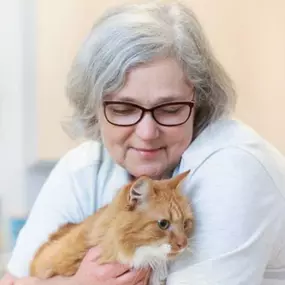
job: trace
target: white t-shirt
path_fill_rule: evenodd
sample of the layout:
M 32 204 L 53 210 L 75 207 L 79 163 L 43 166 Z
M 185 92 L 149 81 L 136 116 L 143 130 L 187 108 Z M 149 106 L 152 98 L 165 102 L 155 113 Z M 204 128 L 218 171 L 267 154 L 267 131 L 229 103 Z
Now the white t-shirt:
M 249 128 L 241 123 L 233 120 L 220 120 L 210 126 L 194 140 L 182 156 L 180 164 L 175 170 L 175 174 L 191 169 L 191 173 L 185 184 L 185 191 L 192 203 L 196 220 L 195 232 L 191 240 L 192 250 L 176 261 L 171 267 L 167 283 L 171 285 L 177 284 L 202 285 L 279 285 L 285 285 L 285 158 Z M 97 142 L 86 142 L 68 153 L 61 159 L 50 175 L 37 198 L 28 220 L 21 232 L 7 268 L 10 273 L 19 277 L 28 275 L 29 262 L 38 247 L 47 239 L 49 234 L 54 231 L 62 224 L 68 222 L 79 222 L 110 201 L 118 189 L 128 181 L 128 176 L 125 170 L 113 162 L 104 148 Z

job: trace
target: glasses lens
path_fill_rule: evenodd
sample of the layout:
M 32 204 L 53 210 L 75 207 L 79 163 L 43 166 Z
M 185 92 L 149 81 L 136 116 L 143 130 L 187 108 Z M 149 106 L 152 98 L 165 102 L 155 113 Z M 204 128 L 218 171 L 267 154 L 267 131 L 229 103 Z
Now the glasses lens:
M 134 124 L 140 119 L 142 112 L 143 111 L 132 105 L 125 103 L 110 103 L 105 106 L 105 115 L 108 121 L 114 124 L 123 126 L 126 125 L 130 125 Z
M 170 125 L 168 126 L 174 125 L 178 125 L 183 123 L 187 121 L 189 117 L 191 112 L 191 108 L 190 106 L 185 104 L 178 103 L 176 104 L 171 104 L 162 106 L 154 110 L 154 116 L 157 121 L 158 122 L 163 125 Z

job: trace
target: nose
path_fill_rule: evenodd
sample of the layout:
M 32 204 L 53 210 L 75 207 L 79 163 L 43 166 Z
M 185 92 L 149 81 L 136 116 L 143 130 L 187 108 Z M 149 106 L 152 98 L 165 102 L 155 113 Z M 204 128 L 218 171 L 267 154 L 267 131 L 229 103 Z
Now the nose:
M 179 236 L 178 238 L 177 236 L 176 245 L 179 250 L 183 249 L 187 246 L 188 242 L 187 237 L 185 236 Z
M 144 117 L 141 120 L 136 126 L 136 134 L 143 140 L 152 140 L 158 138 L 159 134 L 159 129 L 157 124 L 150 114 L 149 113 L 145 113 Z

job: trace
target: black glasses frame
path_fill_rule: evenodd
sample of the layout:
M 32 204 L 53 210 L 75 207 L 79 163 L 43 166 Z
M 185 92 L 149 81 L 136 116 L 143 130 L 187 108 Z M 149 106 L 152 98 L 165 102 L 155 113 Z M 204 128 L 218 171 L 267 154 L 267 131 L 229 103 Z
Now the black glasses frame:
M 187 101 L 189 102 L 182 101 L 166 103 L 152 107 L 153 108 L 145 108 L 136 104 L 127 102 L 115 101 L 103 101 L 104 113 L 104 115 L 107 121 L 111 124 L 115 126 L 126 127 L 133 126 L 137 124 L 141 121 L 145 114 L 147 112 L 151 113 L 151 115 L 155 122 L 162 126 L 171 127 L 178 126 L 182 125 L 187 122 L 190 117 L 192 113 L 193 108 L 196 102 L 192 101 Z M 125 125 L 117 124 L 114 123 L 109 120 L 107 115 L 106 112 L 106 107 L 109 105 L 127 105 L 135 107 L 141 110 L 142 111 L 140 116 L 138 120 L 134 123 Z M 170 124 L 163 124 L 158 121 L 155 117 L 154 113 L 156 109 L 167 106 L 172 106 L 175 105 L 182 105 L 189 106 L 189 113 L 186 119 L 182 122 L 178 124 L 174 124 L 168 125 Z

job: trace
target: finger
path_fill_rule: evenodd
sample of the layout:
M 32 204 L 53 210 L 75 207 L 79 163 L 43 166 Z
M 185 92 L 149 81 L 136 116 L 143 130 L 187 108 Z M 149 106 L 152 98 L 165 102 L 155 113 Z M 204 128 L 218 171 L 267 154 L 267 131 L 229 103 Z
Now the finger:
M 137 271 L 136 280 L 137 282 L 143 280 L 147 279 L 149 274 L 150 269 L 148 268 L 142 268 L 138 270 Z
M 145 277 L 146 277 L 147 271 L 146 269 L 138 269 L 140 270 L 135 270 L 129 271 L 126 273 L 117 278 L 116 279 L 116 283 L 119 284 L 135 284 L 141 281 L 144 281 Z
M 146 281 L 139 281 L 138 283 L 134 283 L 134 285 L 144 285 L 149 284 L 144 282 Z
M 130 283 L 130 285 L 145 285 L 144 281 L 140 281 L 136 283 Z M 122 285 L 122 284 L 121 283 L 121 285 Z
M 30 283 L 31 284 L 33 283 L 29 282 L 29 277 L 25 277 L 20 279 L 19 279 L 12 283 L 7 283 L 10 285 L 10 284 L 21 285 L 25 285 Z
M 138 272 L 138 276 L 136 280 L 136 281 L 141 282 L 143 282 L 144 285 L 147 285 L 149 282 L 150 277 L 152 270 L 153 269 L 150 268 L 146 269 L 142 270 L 144 271 Z
M 131 284 L 135 284 L 135 280 L 137 275 L 137 272 L 135 271 L 128 271 L 128 272 L 124 274 L 117 278 L 116 279 L 116 284 L 119 285 Z
M 112 264 L 114 265 L 113 270 L 113 276 L 111 277 L 115 278 L 119 277 L 124 274 L 125 274 L 131 270 L 131 267 L 128 265 L 121 264 L 117 263 L 119 264 Z
M 131 268 L 127 265 L 125 265 L 118 263 L 107 263 L 109 264 L 104 264 L 99 266 L 98 268 L 98 272 L 100 272 L 100 277 L 104 278 L 105 279 L 116 278 L 127 273 L 130 269 Z
M 96 261 L 100 256 L 102 252 L 102 250 L 98 247 L 94 247 L 90 249 L 89 249 L 84 259 L 84 260 L 89 261 Z
M 143 284 L 146 285 L 149 283 L 150 278 L 152 271 L 152 270 L 153 269 L 149 268 L 146 276 L 144 280 L 143 279 Z
M 148 285 L 149 283 L 149 279 L 144 279 L 146 280 L 142 280 L 132 284 L 136 285 Z
M 139 270 L 134 270 L 135 276 L 133 282 L 132 280 L 132 284 L 136 284 L 142 280 L 144 280 L 142 271 L 143 273 L 142 269 L 137 269 Z

